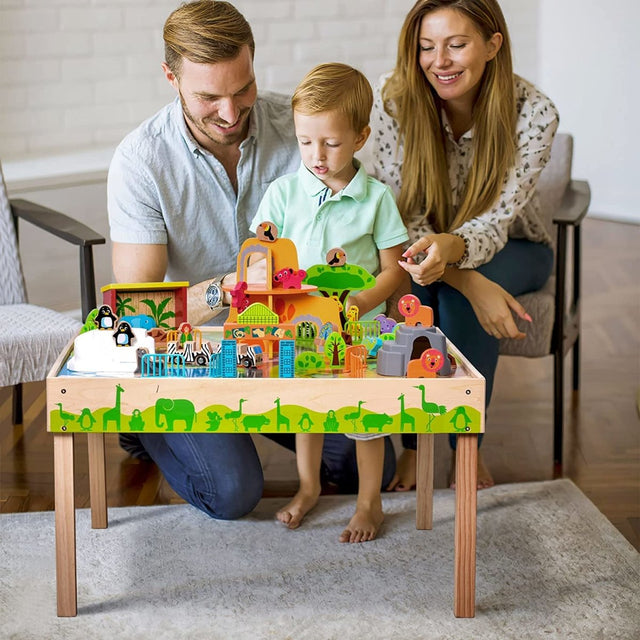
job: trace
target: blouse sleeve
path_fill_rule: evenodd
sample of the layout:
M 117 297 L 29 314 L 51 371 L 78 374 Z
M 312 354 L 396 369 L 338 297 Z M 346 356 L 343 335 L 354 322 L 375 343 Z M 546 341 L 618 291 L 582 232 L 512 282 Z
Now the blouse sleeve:
M 465 223 L 453 232 L 465 241 L 465 253 L 456 266 L 471 269 L 486 263 L 505 246 L 509 236 L 509 229 L 523 213 L 534 193 L 540 173 L 549 160 L 553 139 L 558 126 L 559 117 L 554 104 L 545 96 L 530 85 L 531 91 L 520 98 L 520 107 L 516 133 L 517 137 L 516 162 L 504 180 L 502 191 L 494 206 L 488 211 Z

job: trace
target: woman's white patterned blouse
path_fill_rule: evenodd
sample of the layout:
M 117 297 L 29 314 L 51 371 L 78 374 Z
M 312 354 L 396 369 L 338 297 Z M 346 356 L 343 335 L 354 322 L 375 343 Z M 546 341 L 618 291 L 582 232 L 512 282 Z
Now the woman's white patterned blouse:
M 549 159 L 553 138 L 558 126 L 559 117 L 554 104 L 530 83 L 516 76 L 516 95 L 518 118 L 516 128 L 517 147 L 514 167 L 507 173 L 503 188 L 495 206 L 464 224 L 453 232 L 464 240 L 466 249 L 462 259 L 456 264 L 461 268 L 475 268 L 490 261 L 495 254 L 503 248 L 509 237 L 526 239 L 551 245 L 551 239 L 539 212 L 539 205 L 535 188 L 541 171 Z M 381 98 L 381 89 L 389 74 L 381 77 L 376 89 L 371 123 L 374 135 L 374 176 L 390 186 L 397 197 L 401 186 L 402 144 L 398 143 L 398 122 L 384 111 Z M 446 147 L 453 204 L 456 208 L 462 199 L 471 161 L 473 128 L 455 141 L 443 111 L 443 121 L 446 134 Z M 406 221 L 411 242 L 434 231 L 422 216 L 417 215 Z

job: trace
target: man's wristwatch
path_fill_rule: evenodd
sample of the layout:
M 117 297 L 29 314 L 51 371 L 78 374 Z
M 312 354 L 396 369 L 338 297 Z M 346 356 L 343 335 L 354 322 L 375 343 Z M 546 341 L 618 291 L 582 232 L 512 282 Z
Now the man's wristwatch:
M 225 276 L 223 276 L 214 278 L 206 289 L 205 298 L 206 303 L 211 310 L 218 310 L 223 304 L 223 292 L 221 284 Z

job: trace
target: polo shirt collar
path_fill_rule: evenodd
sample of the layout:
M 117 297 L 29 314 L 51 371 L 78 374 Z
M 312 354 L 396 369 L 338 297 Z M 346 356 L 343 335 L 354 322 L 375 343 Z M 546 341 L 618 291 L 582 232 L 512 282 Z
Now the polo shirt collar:
M 347 196 L 357 201 L 362 201 L 367 197 L 368 175 L 360 161 L 354 158 L 354 165 L 358 170 L 352 179 L 336 196 L 343 197 Z M 315 197 L 327 189 L 326 185 L 310 171 L 305 167 L 304 163 L 301 162 L 298 172 L 300 183 L 305 192 L 311 197 Z

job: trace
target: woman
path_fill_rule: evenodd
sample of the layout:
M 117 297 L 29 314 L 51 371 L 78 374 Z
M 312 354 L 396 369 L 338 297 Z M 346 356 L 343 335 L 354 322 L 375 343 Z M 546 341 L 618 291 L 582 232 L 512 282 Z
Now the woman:
M 377 90 L 372 120 L 376 177 L 393 187 L 413 244 L 405 251 L 402 265 L 412 278 L 412 290 L 424 304 L 433 307 L 437 325 L 486 378 L 486 401 L 489 405 L 501 338 L 521 338 L 525 335 L 517 327 L 513 313 L 527 321 L 532 320 L 513 296 L 541 288 L 550 275 L 553 259 L 550 237 L 540 217 L 536 193 L 537 178 L 549 157 L 559 118 L 553 103 L 530 83 L 513 74 L 509 36 L 502 12 L 496 0 L 418 0 L 406 18 L 400 34 L 396 67 Z M 415 485 L 415 436 L 406 436 L 396 476 L 389 489 L 406 490 Z M 493 486 L 493 479 L 478 456 L 478 488 Z M 455 449 L 455 436 L 450 437 L 451 446 Z

